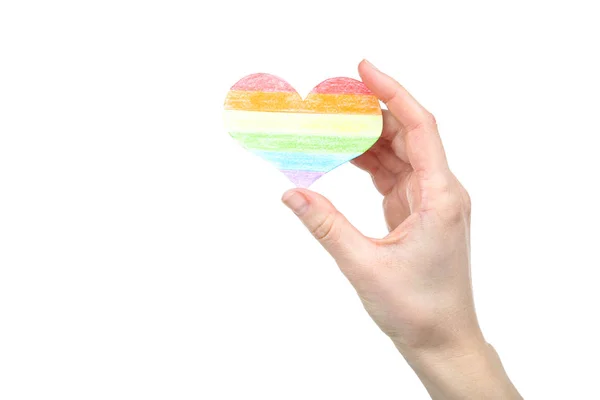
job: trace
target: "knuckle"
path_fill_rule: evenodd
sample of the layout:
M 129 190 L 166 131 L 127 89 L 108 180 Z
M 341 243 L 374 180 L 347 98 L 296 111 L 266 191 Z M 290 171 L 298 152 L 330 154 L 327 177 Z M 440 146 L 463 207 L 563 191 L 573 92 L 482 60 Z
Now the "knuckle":
M 433 131 L 437 131 L 437 121 L 433 114 L 425 110 L 422 115 L 412 124 L 410 124 L 404 127 L 404 131 L 406 136 L 410 135 L 412 140 L 418 142 L 422 140 Z
M 428 188 L 435 194 L 436 198 L 440 198 L 440 199 L 445 197 L 453 192 L 453 187 L 452 183 L 451 178 L 448 173 L 437 173 L 429 176 L 427 183 Z
M 404 128 L 408 131 L 426 131 L 437 127 L 437 121 L 434 115 L 430 112 L 425 110 L 422 113 L 414 124 Z
M 464 215 L 464 211 L 461 204 L 460 196 L 452 193 L 447 193 L 443 198 L 440 205 L 439 212 L 441 217 L 443 221 L 452 224 L 462 221 Z
M 463 187 L 461 185 L 461 191 L 463 199 L 464 207 L 466 211 L 469 215 L 471 214 L 472 206 L 472 200 L 470 195 L 467 190 Z
M 470 198 L 466 190 L 454 179 L 446 177 L 435 179 L 434 187 L 436 208 L 439 216 L 444 224 L 453 225 L 462 222 L 470 213 Z
M 424 124 L 426 124 L 430 126 L 437 126 L 437 121 L 435 115 L 428 111 L 426 111 L 424 116 L 423 119 Z
M 336 219 L 336 214 L 332 213 L 326 215 L 311 231 L 312 235 L 320 242 L 331 242 L 335 241 L 339 239 L 339 233 L 337 229 Z

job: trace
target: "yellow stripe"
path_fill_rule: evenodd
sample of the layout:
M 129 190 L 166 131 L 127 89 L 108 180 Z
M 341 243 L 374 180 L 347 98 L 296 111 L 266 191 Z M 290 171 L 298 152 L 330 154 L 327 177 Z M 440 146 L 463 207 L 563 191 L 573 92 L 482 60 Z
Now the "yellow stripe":
M 290 113 L 264 112 L 224 110 L 225 126 L 228 132 L 241 133 L 297 134 L 310 135 L 346 135 L 379 137 L 382 131 L 382 117 L 378 115 L 324 114 Z

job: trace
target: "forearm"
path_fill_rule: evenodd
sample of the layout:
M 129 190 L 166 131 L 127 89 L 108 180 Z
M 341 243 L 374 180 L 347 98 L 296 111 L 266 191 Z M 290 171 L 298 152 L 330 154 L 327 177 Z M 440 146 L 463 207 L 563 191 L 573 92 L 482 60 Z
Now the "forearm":
M 460 355 L 426 350 L 416 351 L 401 351 L 426 388 L 433 400 L 480 400 L 487 399 L 510 400 L 517 400 L 522 398 L 508 377 L 496 352 L 492 346 L 486 343 Z

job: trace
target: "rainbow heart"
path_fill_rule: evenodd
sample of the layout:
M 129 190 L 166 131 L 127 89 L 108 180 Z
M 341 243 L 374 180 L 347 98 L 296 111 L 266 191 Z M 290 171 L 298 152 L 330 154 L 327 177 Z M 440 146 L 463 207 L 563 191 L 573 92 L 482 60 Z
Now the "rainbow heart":
M 316 86 L 304 100 L 286 81 L 269 74 L 253 74 L 243 78 L 230 89 L 225 101 L 225 126 L 230 135 L 251 152 L 272 163 L 298 187 L 308 187 L 324 174 L 364 153 L 377 141 L 382 131 L 382 119 L 379 101 L 362 82 L 349 78 L 336 78 L 328 79 Z

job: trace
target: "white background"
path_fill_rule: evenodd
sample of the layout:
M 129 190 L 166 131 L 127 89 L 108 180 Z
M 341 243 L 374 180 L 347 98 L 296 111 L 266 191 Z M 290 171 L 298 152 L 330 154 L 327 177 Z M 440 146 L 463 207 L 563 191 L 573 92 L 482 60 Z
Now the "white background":
M 351 288 L 332 261 L 279 200 L 290 183 L 271 166 L 243 150 L 223 130 L 221 110 L 228 87 L 248 73 L 269 72 L 287 79 L 303 96 L 326 77 L 357 76 L 356 65 L 364 56 L 404 84 L 437 117 L 452 168 L 473 196 L 473 275 L 477 307 L 486 338 L 498 349 L 509 375 L 527 399 L 597 399 L 599 274 L 599 95 L 598 24 L 594 1 L 506 1 L 363 1 L 359 3 L 318 1 L 7 1 L 0 2 L 0 399 L 426 399 L 426 393 L 398 353 L 367 316 Z M 385 235 L 380 200 L 367 174 L 347 164 L 319 180 L 312 188 L 330 198 L 366 235 Z

